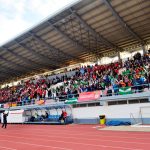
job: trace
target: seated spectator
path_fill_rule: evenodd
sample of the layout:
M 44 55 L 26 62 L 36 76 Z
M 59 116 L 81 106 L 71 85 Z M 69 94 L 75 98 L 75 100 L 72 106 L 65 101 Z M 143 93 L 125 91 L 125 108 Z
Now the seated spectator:
M 61 116 L 59 118 L 60 122 L 61 120 L 65 121 L 63 122 L 66 123 L 67 113 L 66 111 L 62 110 Z
M 89 66 L 91 65 L 75 68 L 73 72 L 71 71 L 65 72 L 61 75 L 50 75 L 32 78 L 31 79 L 18 84 L 17 86 L 7 87 L 0 89 L 0 103 L 12 102 L 16 102 L 19 104 L 30 104 L 34 101 L 42 99 L 46 99 L 51 98 L 55 99 L 58 98 L 65 101 L 66 97 L 71 98 L 76 95 L 78 96 L 80 92 L 89 92 L 97 90 L 102 90 L 102 92 L 106 90 L 108 91 L 107 95 L 112 96 L 112 88 L 116 96 L 120 87 L 132 87 L 137 92 L 142 92 L 145 87 L 149 87 L 150 75 L 149 70 L 150 72 L 150 59 L 148 54 L 143 56 L 139 53 L 134 55 L 133 59 L 128 59 L 124 62 L 120 62 L 112 63 L 104 65 L 99 65 L 95 64 L 95 66 Z
M 109 85 L 106 89 L 107 91 L 107 96 L 112 96 L 112 89 Z
M 113 84 L 113 88 L 115 95 L 118 95 L 119 90 L 119 86 L 117 81 Z

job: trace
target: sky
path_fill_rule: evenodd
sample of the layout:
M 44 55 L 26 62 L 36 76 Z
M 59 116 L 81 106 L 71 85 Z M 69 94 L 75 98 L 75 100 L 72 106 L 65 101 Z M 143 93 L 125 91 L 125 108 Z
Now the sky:
M 19 35 L 33 27 L 48 17 L 49 17 L 57 12 L 61 11 L 63 8 L 79 0 L 0 0 L 0 46 L 11 40 Z

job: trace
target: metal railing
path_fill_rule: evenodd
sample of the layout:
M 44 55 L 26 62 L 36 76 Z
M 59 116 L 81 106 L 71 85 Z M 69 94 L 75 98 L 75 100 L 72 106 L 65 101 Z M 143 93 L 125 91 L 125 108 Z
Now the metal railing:
M 52 99 L 56 102 L 65 102 L 65 100 L 68 100 L 74 98 L 78 98 L 80 93 L 78 94 L 71 94 L 61 95 L 54 97 L 51 96 L 50 98 L 41 98 L 40 100 L 48 101 L 48 99 Z M 140 85 L 132 86 L 130 87 L 131 89 L 131 93 L 129 94 L 132 94 L 145 92 L 147 91 L 145 90 L 150 91 L 150 84 L 144 84 Z M 10 107 L 14 107 L 14 105 L 17 106 L 33 105 L 37 104 L 37 101 L 39 100 L 35 99 L 30 99 L 32 100 L 23 100 L 20 102 L 9 102 L 10 104 L 9 108 Z M 121 95 L 123 95 L 119 93 L 119 89 L 118 87 L 118 91 L 115 89 L 117 92 L 114 92 L 113 89 L 112 87 L 111 92 L 109 90 L 109 92 L 106 90 L 101 90 L 101 93 L 99 97 L 115 96 Z M 1 108 L 3 108 L 3 104 L 2 103 Z M 87 91 L 90 92 L 95 92 L 93 91 Z
M 148 92 L 149 90 L 150 92 L 150 84 L 141 84 L 143 85 L 139 85 L 128 87 L 131 88 L 131 93 L 129 94 L 132 94 L 146 92 L 146 88 Z M 113 88 L 112 88 L 110 93 L 108 93 L 108 90 L 101 90 L 102 94 L 101 92 L 100 97 L 114 96 L 123 95 L 123 94 L 120 94 L 119 92 L 119 87 L 117 92 L 115 92 L 113 90 Z M 64 101 L 70 98 L 74 98 L 72 97 L 77 98 L 78 98 L 80 93 L 78 94 L 70 94 L 58 96 L 54 99 L 58 99 L 60 101 Z M 95 92 L 93 91 L 87 91 L 90 92 Z M 124 94 L 124 96 L 125 95 L 127 94 Z M 126 86 L 125 88 L 127 88 Z

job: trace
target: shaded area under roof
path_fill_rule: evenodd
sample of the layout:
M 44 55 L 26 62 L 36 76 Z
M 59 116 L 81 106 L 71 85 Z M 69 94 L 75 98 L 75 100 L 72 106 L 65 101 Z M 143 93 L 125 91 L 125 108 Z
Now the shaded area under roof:
M 13 79 L 19 77 L 19 78 L 39 73 L 56 69 L 70 65 L 87 61 L 90 59 L 96 59 L 100 58 L 104 56 L 115 55 L 117 51 L 122 51 L 148 44 L 150 41 L 150 0 L 134 0 L 130 1 L 124 0 L 116 1 L 118 0 L 84 0 L 45 21 L 34 28 L 13 40 L 6 44 L 0 47 L 0 82 L 2 83 Z

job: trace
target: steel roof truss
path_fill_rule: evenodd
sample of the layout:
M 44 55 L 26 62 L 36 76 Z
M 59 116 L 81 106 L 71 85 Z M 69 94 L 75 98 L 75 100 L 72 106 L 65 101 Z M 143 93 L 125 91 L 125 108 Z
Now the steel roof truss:
M 102 43 L 108 47 L 109 47 L 113 48 L 118 49 L 118 47 L 107 40 L 98 33 L 87 24 L 76 12 L 71 9 L 70 9 L 73 15 L 86 29 L 91 32 L 93 36 L 97 39 L 98 39 L 99 42 Z
M 114 17 L 118 20 L 122 27 L 124 28 L 136 39 L 143 45 L 145 43 L 141 38 L 141 37 L 134 32 L 125 22 L 119 15 L 108 0 L 102 0 L 103 2 L 108 8 L 112 13 Z
M 10 61 L 11 62 L 16 66 L 22 70 L 25 70 L 25 71 L 29 69 L 30 68 L 26 67 L 25 66 L 12 61 L 13 60 L 7 60 L 7 59 L 3 58 L 3 61 L 5 59 L 5 61 L 8 61 L 6 62 Z M 9 49 L 5 47 L 2 47 L 0 48 L 9 52 L 15 56 L 15 57 L 19 58 L 21 56 L 19 55 L 18 54 L 13 52 Z M 1 56 L 1 58 L 2 58 L 2 57 Z M 27 69 L 25 69 L 25 68 L 26 68 Z
M 77 59 L 77 62 L 81 62 L 81 60 L 79 59 L 74 57 L 74 56 L 67 54 L 63 52 L 58 49 L 55 48 L 49 44 L 48 45 L 45 41 L 38 37 L 34 34 L 35 35 L 32 34 L 37 40 L 47 47 L 50 51 L 54 51 L 56 54 L 56 55 L 60 55 L 62 58 L 62 56 L 66 58 L 64 59 L 72 59 L 76 60 Z M 54 24 L 53 26 L 50 22 L 49 22 L 47 23 L 51 26 L 58 32 L 56 29 L 58 28 L 55 28 Z
M 23 72 L 19 72 L 19 71 L 14 69 L 10 67 L 6 67 L 5 65 L 5 69 L 7 69 L 7 72 L 17 74 L 15 75 L 19 75 Z M 3 61 L 3 58 L 1 56 L 0 59 L 2 59 Z M 5 61 L 6 60 L 4 60 L 4 61 Z M 8 62 L 7 61 L 7 63 L 8 63 Z M 2 69 L 2 66 L 1 67 Z
M 41 56 L 36 52 L 30 48 L 25 45 L 25 44 L 18 42 L 17 43 L 17 44 L 27 50 L 28 52 L 33 54 L 34 55 L 39 55 L 37 56 L 41 58 Z M 43 66 L 43 64 L 38 63 L 40 62 L 35 62 L 31 60 L 28 59 L 28 63 L 31 63 L 29 64 L 34 63 L 34 66 L 36 66 L 36 68 L 40 68 L 38 67 Z M 44 65 L 46 67 L 51 67 L 48 65 Z M 43 58 L 43 57 L 42 56 L 42 58 Z M 44 59 L 45 61 L 45 58 Z M 35 65 L 35 63 L 36 63 L 36 64 Z
M 64 59 L 71 58 L 69 57 L 68 56 L 68 55 L 55 48 L 49 44 L 47 43 L 42 39 L 34 33 L 32 32 L 28 33 L 35 39 L 39 42 L 46 47 L 47 47 L 47 49 L 51 52 L 49 53 L 53 53 L 53 55 L 59 56 L 63 57 L 62 56 L 66 58 Z
M 83 51 L 83 52 L 88 50 L 90 52 L 92 51 L 90 50 L 89 50 L 85 47 L 78 42 L 68 36 L 65 32 L 61 31 L 58 27 L 55 26 L 50 23 L 49 23 L 52 27 L 53 25 L 53 29 L 54 28 L 56 32 L 60 34 L 73 44 L 73 45 L 77 47 L 77 48 L 80 52 Z M 81 60 L 82 63 L 84 60 Z
M 0 59 L 6 62 L 7 64 L 9 64 L 9 60 L 6 59 L 0 56 Z M 13 63 L 13 65 L 15 65 L 17 69 L 18 69 L 18 66 L 20 68 L 20 66 L 17 64 L 11 61 L 11 63 Z M 17 72 L 21 72 L 21 73 L 24 73 L 22 71 L 19 70 L 11 69 Z M 24 70 L 26 70 L 24 69 Z M 9 68 L 10 68 L 10 67 Z M 10 70 L 10 69 L 9 69 Z
M 37 55 L 35 56 L 43 60 L 46 64 L 46 66 L 53 67 L 49 64 L 53 64 L 56 68 L 57 66 L 56 65 L 57 63 L 54 64 L 54 62 L 51 62 L 53 61 L 49 58 L 45 57 L 45 55 L 41 54 L 36 52 L 28 46 L 26 44 L 20 43 L 21 45 L 31 53 L 34 55 Z
M 29 66 L 26 68 L 30 69 L 28 68 L 36 70 L 35 68 L 36 68 L 38 67 L 37 66 L 35 63 L 35 62 L 29 59 L 25 58 L 24 57 L 20 55 L 15 52 L 14 52 L 7 48 L 7 49 L 10 53 L 14 55 L 18 58 L 22 58 L 20 59 L 23 60 L 26 64 L 30 65 L 33 64 L 35 64 L 31 66 L 36 66 L 36 67 L 34 68 L 33 67 L 29 67 Z M 19 44 L 16 40 L 15 42 L 19 45 Z M 24 67 L 24 66 L 23 65 L 23 67 Z

